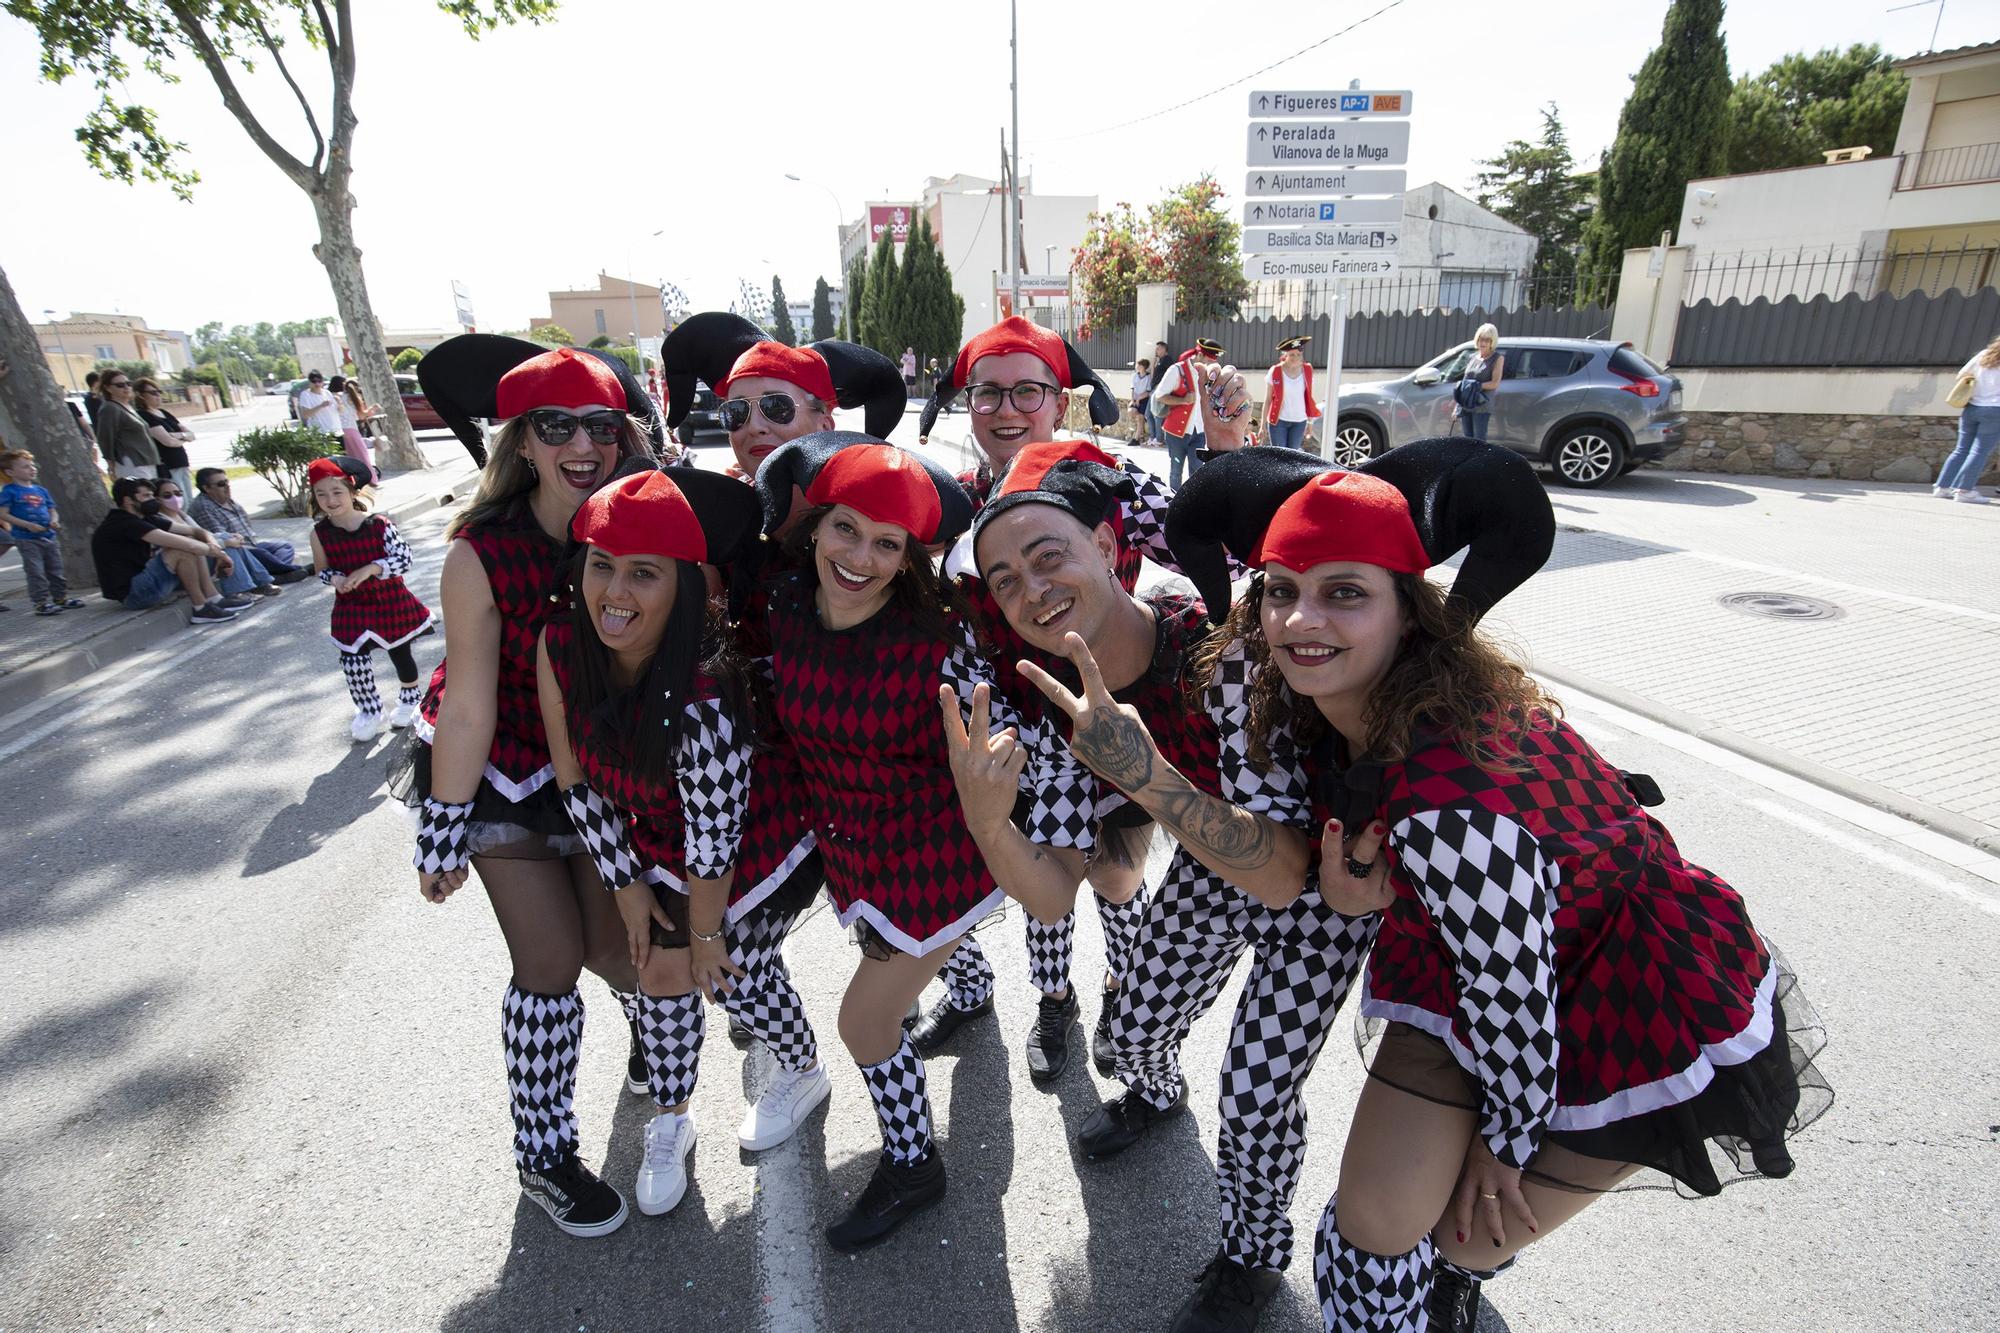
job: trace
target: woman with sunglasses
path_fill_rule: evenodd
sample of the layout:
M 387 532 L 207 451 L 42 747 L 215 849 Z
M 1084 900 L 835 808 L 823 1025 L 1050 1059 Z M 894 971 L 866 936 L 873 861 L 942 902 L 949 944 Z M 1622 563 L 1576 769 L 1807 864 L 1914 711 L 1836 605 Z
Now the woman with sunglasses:
M 133 380 L 121 370 L 104 373 L 98 384 L 103 400 L 94 423 L 99 448 L 115 477 L 157 480 L 161 461 L 150 427 L 134 406 Z
M 185 446 L 196 439 L 194 433 L 185 429 L 175 416 L 163 408 L 164 395 L 160 385 L 150 377 L 133 381 L 134 405 L 153 438 L 160 457 L 158 476 L 163 481 L 171 479 L 183 496 L 191 489 L 190 459 Z
M 576 981 L 587 966 L 624 997 L 637 981 L 619 914 L 565 811 L 548 744 L 536 686 L 536 644 L 554 610 L 563 544 L 577 508 L 629 458 L 651 459 L 650 440 L 627 410 L 635 390 L 609 361 L 584 351 L 477 334 L 446 340 L 419 367 L 428 397 L 462 439 L 478 435 L 472 417 L 503 418 L 473 501 L 453 520 L 441 582 L 447 651 L 423 697 L 415 738 L 391 788 L 420 812 L 415 860 L 422 896 L 441 904 L 477 870 L 507 944 L 512 966 L 500 1017 L 522 1191 L 572 1236 L 608 1235 L 626 1219 L 626 1200 L 582 1163 L 572 1097 L 585 1012 Z
M 1314 799 L 1313 835 L 1208 798 L 1186 846 L 1249 893 L 1276 906 L 1312 890 L 1347 918 L 1381 915 L 1357 1029 L 1374 1055 L 1349 1127 L 1338 1192 L 1322 1214 L 1314 1267 L 1329 1333 L 1424 1328 L 1471 1333 L 1479 1283 L 1644 1167 L 1699 1196 L 1716 1195 L 1727 1177 L 1787 1177 L 1795 1165 L 1784 1142 L 1823 1112 L 1832 1096 L 1812 1063 L 1825 1038 L 1792 973 L 1762 938 L 1736 890 L 1680 853 L 1668 831 L 1641 807 L 1660 800 L 1652 782 L 1614 767 L 1561 719 L 1560 707 L 1475 626 L 1480 615 L 1541 568 L 1552 548 L 1555 520 L 1542 484 L 1517 454 L 1473 440 L 1416 441 L 1348 473 L 1312 455 L 1274 447 L 1226 455 L 1191 478 L 1173 503 L 1168 533 L 1213 613 L 1230 606 L 1226 550 L 1260 572 L 1210 643 L 1215 654 L 1240 643 L 1260 666 L 1243 725 L 1254 760 L 1278 730 L 1290 731 Z M 1078 756 L 1151 810 L 1188 809 L 1186 780 L 1162 760 L 1140 720 L 1109 698 L 1095 664 L 1080 650 L 1081 696 L 1039 681 L 1077 721 Z M 1448 597 L 1424 572 L 1465 552 Z
M 790 442 L 768 458 L 757 476 L 767 535 L 790 528 L 789 544 L 801 568 L 774 581 L 770 595 L 772 699 L 777 720 L 796 745 L 831 898 L 843 924 L 857 929 L 863 955 L 840 1006 L 840 1036 L 862 1072 L 880 1121 L 884 1150 L 873 1176 L 847 1215 L 827 1229 L 828 1242 L 842 1251 L 874 1245 L 945 1192 L 945 1170 L 935 1143 L 923 1061 L 903 1032 L 902 1018 L 959 938 L 1001 903 L 1002 895 L 964 821 L 937 712 L 941 684 L 969 700 L 988 676 L 967 621 L 954 606 L 925 546 L 953 541 L 971 522 L 970 500 L 946 471 L 918 455 L 853 433 L 825 433 Z

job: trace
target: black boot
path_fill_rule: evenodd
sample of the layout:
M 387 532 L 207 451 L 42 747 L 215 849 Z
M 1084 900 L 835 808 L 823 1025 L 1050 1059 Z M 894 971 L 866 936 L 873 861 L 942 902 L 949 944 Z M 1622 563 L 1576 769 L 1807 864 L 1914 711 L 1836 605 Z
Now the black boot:
M 627 1090 L 638 1095 L 646 1095 L 649 1090 L 649 1074 L 637 1018 L 628 1018 L 630 1032 L 630 1045 L 628 1049 L 627 1078 Z
M 1473 1333 L 1477 1325 L 1480 1283 L 1443 1263 L 1436 1263 L 1433 1268 L 1431 1287 L 1425 1305 L 1430 1329 L 1435 1333 Z
M 927 1057 L 937 1053 L 963 1025 L 974 1018 L 992 1015 L 994 1008 L 991 994 L 972 1009 L 955 1008 L 948 993 L 919 1019 L 909 1033 L 910 1042 L 918 1055 Z
M 867 1187 L 844 1218 L 826 1227 L 826 1239 L 835 1249 L 846 1252 L 870 1247 L 888 1238 L 906 1219 L 943 1197 L 946 1190 L 946 1176 L 940 1152 L 934 1145 L 926 1159 L 914 1165 L 897 1164 L 885 1151 Z
M 1065 1071 L 1070 1055 L 1070 1030 L 1081 1011 L 1073 987 L 1069 994 L 1061 998 L 1045 995 L 1039 1000 L 1037 1020 L 1027 1039 L 1026 1058 L 1031 1079 L 1040 1082 L 1052 1081 Z
M 1098 1161 L 1117 1155 L 1141 1140 L 1156 1122 L 1186 1110 L 1189 1090 L 1183 1078 L 1174 1104 L 1164 1110 L 1157 1108 L 1136 1090 L 1128 1090 L 1123 1096 L 1102 1105 L 1086 1119 L 1078 1134 L 1078 1143 L 1089 1160 Z
M 1117 989 L 1108 989 L 1103 992 L 1101 1009 L 1092 1034 L 1091 1049 L 1093 1064 L 1100 1075 L 1107 1078 L 1115 1077 L 1115 1050 L 1112 1038 L 1112 1020 L 1118 997 Z
M 1283 1279 L 1278 1270 L 1249 1268 L 1219 1251 L 1197 1278 L 1197 1288 L 1177 1313 L 1169 1333 L 1251 1333 Z

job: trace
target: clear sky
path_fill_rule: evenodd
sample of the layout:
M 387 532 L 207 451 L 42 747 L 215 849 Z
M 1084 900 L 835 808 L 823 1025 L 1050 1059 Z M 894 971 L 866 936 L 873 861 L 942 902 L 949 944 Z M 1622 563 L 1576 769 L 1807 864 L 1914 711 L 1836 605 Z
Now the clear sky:
M 997 175 L 1000 131 L 1008 122 L 1008 8 L 997 0 L 895 6 L 771 0 L 755 5 L 569 0 L 553 24 L 503 31 L 475 45 L 426 0 L 357 0 L 356 225 L 377 314 L 390 327 L 449 327 L 452 278 L 468 284 L 482 329 L 523 328 L 551 289 L 593 285 L 598 270 L 679 284 L 698 308 L 726 306 L 743 277 L 766 289 L 775 271 L 794 300 L 809 297 L 816 275 L 837 283 L 834 194 L 851 220 L 865 199 L 913 198 L 926 175 Z M 1436 179 L 1461 190 L 1506 140 L 1536 137 L 1541 104 L 1556 101 L 1580 160 L 1608 146 L 1632 75 L 1658 37 L 1666 3 L 1512 5 L 1480 0 L 1407 0 L 1280 67 L 1175 111 L 1167 108 L 1295 53 L 1390 4 L 1391 0 L 1239 5 L 1020 0 L 1023 165 L 1037 190 L 1143 204 L 1207 169 L 1240 191 L 1249 88 L 1408 88 L 1415 92 L 1410 184 Z M 41 83 L 31 29 L 0 14 L 0 156 L 12 197 L 0 216 L 0 259 L 27 311 L 122 310 L 164 327 L 304 318 L 334 310 L 322 271 L 309 253 L 316 234 L 307 200 L 249 143 L 198 66 L 148 96 L 204 177 L 190 205 L 157 186 L 105 183 L 86 166 L 72 132 L 94 99 L 86 82 Z M 1725 20 L 1732 73 L 1760 70 L 1787 52 L 1870 40 L 1901 56 L 1930 46 L 1934 7 L 1889 12 L 1894 0 L 1734 0 Z M 1938 49 L 2000 38 L 2000 0 L 1946 0 Z M 296 105 L 268 70 L 248 80 L 267 123 L 295 150 L 311 147 Z M 287 59 L 324 104 L 324 59 L 294 41 Z

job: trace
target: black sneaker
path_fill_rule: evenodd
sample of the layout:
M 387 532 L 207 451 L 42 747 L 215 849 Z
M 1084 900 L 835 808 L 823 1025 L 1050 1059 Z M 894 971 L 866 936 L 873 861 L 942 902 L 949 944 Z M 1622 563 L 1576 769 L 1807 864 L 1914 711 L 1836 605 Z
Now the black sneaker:
M 83 599 L 71 596 L 61 601 L 59 605 L 65 610 L 83 609 L 87 605 Z
M 312 571 L 301 568 L 292 568 L 273 574 L 274 582 L 281 585 L 290 585 L 312 577 Z
M 629 1092 L 639 1095 L 648 1094 L 650 1087 L 649 1073 L 637 1020 L 627 1019 L 630 1030 L 630 1044 L 628 1050 L 627 1077 L 626 1085 Z
M 1164 1110 L 1156 1107 L 1137 1090 L 1128 1090 L 1123 1096 L 1102 1105 L 1088 1117 L 1078 1132 L 1078 1143 L 1089 1160 L 1098 1161 L 1117 1155 L 1141 1140 L 1156 1122 L 1186 1111 L 1189 1088 L 1182 1078 L 1174 1104 Z
M 1435 1333 L 1474 1333 L 1480 1301 L 1479 1293 L 1480 1283 L 1442 1264 L 1433 1266 L 1432 1284 L 1425 1305 L 1430 1329 Z
M 885 1151 L 870 1181 L 845 1218 L 826 1227 L 825 1236 L 834 1249 L 847 1252 L 868 1248 L 888 1238 L 908 1218 L 941 1198 L 946 1190 L 946 1176 L 940 1153 L 934 1145 L 928 1157 L 921 1163 L 907 1166 L 896 1163 Z
M 748 1049 L 756 1040 L 756 1036 L 748 1026 L 734 1013 L 729 1013 L 728 1018 L 728 1040 L 739 1050 Z
M 218 604 L 195 608 L 191 613 L 191 622 L 196 625 L 223 623 L 231 622 L 237 616 L 234 611 L 224 609 Z
M 258 596 L 269 598 L 274 598 L 282 595 L 282 591 L 275 582 L 252 586 L 250 592 Z
M 624 1196 L 597 1176 L 573 1153 L 545 1172 L 521 1168 L 518 1175 L 525 1196 L 546 1210 L 559 1228 L 574 1237 L 596 1237 L 612 1233 L 624 1223 L 629 1210 Z
M 1170 1327 L 1170 1333 L 1251 1333 L 1283 1279 L 1281 1271 L 1249 1268 L 1219 1251 L 1198 1276 L 1196 1290 L 1181 1307 Z
M 1115 1077 L 1115 1051 L 1111 1032 L 1113 1015 L 1117 1001 L 1118 991 L 1108 990 L 1103 993 L 1100 1013 L 1093 1030 L 1091 1045 L 1092 1061 L 1098 1073 L 1105 1078 Z
M 1037 1020 L 1026 1041 L 1026 1058 L 1031 1079 L 1040 1082 L 1052 1081 L 1063 1073 L 1070 1057 L 1070 1030 L 1081 1010 L 1073 987 L 1069 994 L 1061 998 L 1045 995 L 1039 999 Z
M 912 1046 L 919 1055 L 927 1057 L 940 1051 L 961 1026 L 977 1017 L 991 1016 L 994 1010 L 993 998 L 990 994 L 979 1004 L 969 1009 L 956 1008 L 948 992 L 936 1005 L 922 1015 L 909 1033 Z
M 40 616 L 53 616 L 61 613 L 61 606 L 53 602 L 44 602 L 36 606 L 36 614 Z
M 229 611 L 239 611 L 252 605 L 252 601 L 249 597 L 238 594 L 225 596 L 210 604 Z

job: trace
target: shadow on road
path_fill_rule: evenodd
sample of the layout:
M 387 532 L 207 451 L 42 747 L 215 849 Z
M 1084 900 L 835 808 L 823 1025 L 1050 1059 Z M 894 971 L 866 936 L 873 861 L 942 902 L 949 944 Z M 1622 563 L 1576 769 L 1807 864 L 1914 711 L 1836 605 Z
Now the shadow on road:
M 258 877 L 314 855 L 327 840 L 380 804 L 386 795 L 382 787 L 385 757 L 396 733 L 387 731 L 372 744 L 351 744 L 332 767 L 316 776 L 298 800 L 272 813 L 254 844 L 245 853 L 241 877 L 246 879 Z

